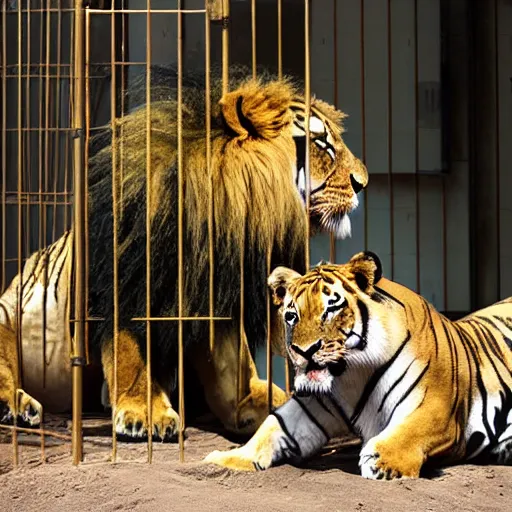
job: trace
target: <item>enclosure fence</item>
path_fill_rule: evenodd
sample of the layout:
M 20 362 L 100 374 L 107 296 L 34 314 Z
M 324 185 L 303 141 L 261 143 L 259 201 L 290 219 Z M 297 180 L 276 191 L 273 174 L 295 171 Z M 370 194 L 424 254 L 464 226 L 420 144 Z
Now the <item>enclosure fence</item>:
M 251 41 L 249 58 L 254 78 L 260 64 L 272 61 L 280 78 L 292 66 L 303 77 L 306 108 L 306 209 L 309 217 L 311 182 L 309 172 L 309 118 L 312 93 L 350 113 L 345 142 L 369 168 L 370 180 L 353 223 L 354 239 L 339 243 L 332 235 L 311 237 L 308 222 L 305 264 L 316 263 L 319 255 L 340 263 L 359 250 L 369 249 L 383 255 L 386 274 L 425 295 L 443 311 L 468 311 L 469 283 L 463 285 L 460 296 L 449 292 L 458 281 L 454 269 L 458 266 L 465 282 L 470 260 L 457 261 L 458 251 L 468 243 L 467 220 L 456 221 L 467 202 L 456 208 L 452 203 L 461 191 L 451 183 L 441 136 L 441 59 L 428 63 L 428 55 L 440 55 L 442 12 L 440 1 L 358 0 L 295 1 L 163 0 L 2 0 L 1 7 L 1 287 L 2 293 L 33 252 L 57 240 L 68 229 L 73 228 L 74 242 L 73 282 L 70 291 L 73 308 L 69 351 L 72 380 L 72 436 L 46 428 L 43 420 L 39 429 L 20 428 L 14 414 L 14 425 L 0 425 L 11 433 L 14 465 L 19 465 L 19 432 L 40 435 L 41 461 L 45 461 L 45 438 L 52 437 L 71 443 L 73 465 L 84 460 L 82 425 L 83 368 L 89 363 L 88 326 L 106 319 L 88 316 L 89 248 L 92 243 L 88 230 L 88 154 L 91 136 L 114 120 L 122 120 L 129 110 L 125 93 L 132 69 L 141 68 L 146 71 L 146 314 L 131 320 L 146 324 L 147 394 L 148 425 L 152 426 L 151 322 L 174 322 L 178 325 L 179 459 L 184 461 L 185 395 L 183 329 L 185 322 L 208 321 L 210 348 L 215 346 L 215 325 L 229 319 L 215 316 L 214 293 L 213 199 L 215 194 L 211 165 L 211 74 L 213 53 L 221 62 L 224 93 L 228 92 L 230 62 L 241 59 L 233 39 L 236 28 L 244 22 L 245 41 Z M 166 41 L 175 34 L 177 79 L 178 261 L 177 277 L 178 301 L 176 316 L 154 318 L 151 314 L 151 116 L 151 65 L 163 55 L 154 41 L 164 26 Z M 184 229 L 182 100 L 185 57 L 194 53 L 194 37 L 198 48 L 203 41 L 205 84 L 206 165 L 209 178 L 208 256 L 209 260 L 209 315 L 187 316 L 184 309 Z M 117 232 L 123 191 L 112 172 L 113 234 L 113 319 L 114 381 L 112 412 L 114 418 L 118 393 L 119 281 Z M 271 409 L 274 368 L 271 343 L 270 297 L 267 293 L 267 338 L 265 370 L 269 381 L 268 404 Z M 241 372 L 244 329 L 244 246 L 241 250 L 239 359 Z M 274 12 L 275 47 L 270 58 L 264 38 L 269 26 L 260 14 Z M 116 142 L 117 130 L 112 128 L 112 169 L 123 168 L 123 145 Z M 21 389 L 23 380 L 22 308 L 17 314 L 17 346 Z M 43 370 L 42 389 L 45 385 L 48 354 L 43 340 L 40 359 Z M 113 420 L 111 462 L 119 461 L 118 444 Z M 292 15 L 300 40 L 294 39 L 285 19 Z M 147 435 L 147 462 L 153 460 L 153 439 Z M 292 392 L 287 361 L 284 373 L 286 392 Z M 300 54 L 299 65 L 288 66 L 287 56 Z M 193 17 L 196 31 L 186 32 Z M 422 19 L 430 20 L 425 30 L 419 25 Z M 265 255 L 269 274 L 271 253 Z M 435 27 L 435 35 L 426 34 Z

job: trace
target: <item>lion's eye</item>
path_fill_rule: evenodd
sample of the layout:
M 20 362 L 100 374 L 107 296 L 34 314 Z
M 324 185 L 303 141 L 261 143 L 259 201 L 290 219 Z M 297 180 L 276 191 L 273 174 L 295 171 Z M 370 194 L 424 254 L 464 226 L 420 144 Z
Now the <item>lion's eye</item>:
M 287 311 L 284 316 L 284 318 L 287 323 L 292 326 L 296 324 L 298 320 L 298 314 L 292 311 Z

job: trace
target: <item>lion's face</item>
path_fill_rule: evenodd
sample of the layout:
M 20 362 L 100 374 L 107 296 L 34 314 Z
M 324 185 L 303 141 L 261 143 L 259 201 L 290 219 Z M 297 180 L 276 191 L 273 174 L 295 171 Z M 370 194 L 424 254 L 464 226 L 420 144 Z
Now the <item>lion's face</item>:
M 342 126 L 343 114 L 321 100 L 314 100 L 311 106 L 310 125 L 310 213 L 313 225 L 336 234 L 340 239 L 351 235 L 351 226 L 349 215 L 359 204 L 357 194 L 368 185 L 368 173 L 364 164 L 354 156 L 345 144 L 342 137 L 343 130 Z M 293 135 L 297 149 L 296 185 L 303 199 L 306 203 L 305 138 L 305 122 L 304 105 L 300 102 L 293 102 L 292 107 L 294 118 Z

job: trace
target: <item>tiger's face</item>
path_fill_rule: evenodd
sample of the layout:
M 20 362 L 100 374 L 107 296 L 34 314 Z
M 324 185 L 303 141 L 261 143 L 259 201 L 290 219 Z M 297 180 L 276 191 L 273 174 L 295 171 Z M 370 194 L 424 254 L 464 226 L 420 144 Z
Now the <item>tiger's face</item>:
M 268 281 L 274 297 L 274 301 L 279 307 L 285 329 L 286 348 L 295 370 L 295 388 L 297 392 L 331 392 L 333 380 L 344 372 L 351 352 L 360 351 L 365 348 L 367 341 L 368 310 L 363 299 L 372 293 L 373 284 L 380 279 L 381 271 L 380 260 L 371 253 L 361 253 L 353 257 L 346 265 L 318 265 L 303 276 L 288 268 L 278 267 L 271 274 Z
M 358 194 L 368 185 L 368 173 L 364 164 L 356 158 L 345 144 L 342 137 L 343 131 L 342 121 L 345 116 L 330 105 L 320 100 L 312 100 L 309 122 L 310 138 L 310 190 L 310 216 L 314 227 L 335 233 L 338 238 L 345 238 L 351 235 L 351 225 L 349 214 L 359 205 Z M 294 102 L 291 108 L 294 115 L 293 126 L 293 135 L 297 152 L 297 161 L 295 177 L 296 185 L 303 200 L 306 204 L 307 179 L 305 162 L 306 132 L 304 103 Z

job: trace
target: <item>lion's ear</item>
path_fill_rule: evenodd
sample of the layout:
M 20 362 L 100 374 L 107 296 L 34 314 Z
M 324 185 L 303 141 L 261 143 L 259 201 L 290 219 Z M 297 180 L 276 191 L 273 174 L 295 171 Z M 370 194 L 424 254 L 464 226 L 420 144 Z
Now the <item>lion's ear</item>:
M 382 278 L 382 264 L 379 257 L 374 253 L 369 251 L 365 251 L 356 254 L 350 259 L 349 264 L 352 268 L 352 271 L 355 277 L 356 284 L 363 292 L 368 293 L 373 286 Z
M 272 291 L 273 295 L 273 303 L 279 306 L 282 305 L 285 296 L 289 286 L 297 279 L 301 277 L 299 273 L 286 267 L 276 267 L 270 275 L 268 279 L 268 284 Z
M 277 137 L 285 126 L 290 125 L 293 118 L 290 106 L 293 95 L 293 88 L 286 82 L 271 82 L 265 85 L 253 80 L 233 91 L 228 93 L 221 98 L 220 103 L 223 117 L 227 125 L 236 135 L 239 140 L 244 140 L 248 137 L 270 139 Z

